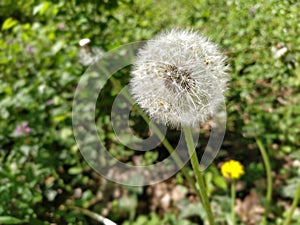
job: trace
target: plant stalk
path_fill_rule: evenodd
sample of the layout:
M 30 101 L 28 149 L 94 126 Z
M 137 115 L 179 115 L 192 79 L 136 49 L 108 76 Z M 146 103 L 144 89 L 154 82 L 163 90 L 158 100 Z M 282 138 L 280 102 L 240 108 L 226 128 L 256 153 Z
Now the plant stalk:
M 289 225 L 292 219 L 292 217 L 294 213 L 295 209 L 296 210 L 300 197 L 300 184 L 299 182 L 298 186 L 295 197 L 294 197 L 293 201 L 292 206 L 288 214 L 284 223 L 284 225 Z
M 269 158 L 267 152 L 262 143 L 258 138 L 255 138 L 257 145 L 261 153 L 265 167 L 266 171 L 267 179 L 267 190 L 266 195 L 265 210 L 264 215 L 262 220 L 262 224 L 265 225 L 267 224 L 267 217 L 268 215 L 271 202 L 272 194 L 272 188 L 273 184 L 272 183 L 271 168 Z
M 201 197 L 203 205 L 206 211 L 207 217 L 210 225 L 214 225 L 214 219 L 209 201 L 206 190 L 204 179 L 201 170 L 200 172 L 200 167 L 197 155 L 195 149 L 191 129 L 187 127 L 184 127 L 184 132 L 187 145 L 188 149 L 191 159 L 191 163 L 195 174 L 196 180 L 199 186 L 200 192 Z
M 235 185 L 235 181 L 236 180 L 232 179 L 231 184 L 231 211 L 232 225 L 235 225 L 236 224 L 235 211 L 235 206 L 236 194 Z

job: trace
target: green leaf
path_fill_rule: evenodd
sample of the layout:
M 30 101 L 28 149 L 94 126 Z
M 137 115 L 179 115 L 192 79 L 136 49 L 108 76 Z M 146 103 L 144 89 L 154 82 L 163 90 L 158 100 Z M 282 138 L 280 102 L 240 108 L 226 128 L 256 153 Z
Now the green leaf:
M 2 29 L 1 27 L 2 30 L 7 30 L 11 28 L 17 24 L 18 22 L 18 21 L 12 18 L 7 18 L 2 25 Z
M 82 168 L 78 166 L 79 167 L 71 167 L 68 171 L 69 174 L 72 175 L 76 175 L 82 173 Z
M 8 216 L 0 216 L 0 223 L 3 224 L 19 224 L 24 223 L 24 221 L 14 217 Z
M 53 117 L 53 121 L 56 122 L 60 122 L 64 120 L 69 116 L 65 114 L 61 114 L 63 115 L 58 115 Z
M 58 41 L 57 44 L 56 42 L 54 46 L 53 44 L 52 50 L 53 54 L 55 54 L 59 52 L 63 47 L 64 46 L 64 42 L 62 41 Z
M 227 184 L 226 181 L 223 177 L 219 176 L 215 176 L 213 179 L 213 181 L 215 184 L 216 185 L 220 188 L 224 190 L 228 189 L 227 188 Z
M 38 12 L 41 16 L 42 15 L 46 12 L 50 5 L 50 3 L 48 2 L 44 2 L 40 4 L 39 5 L 34 7 L 33 10 L 33 15 L 36 15 Z

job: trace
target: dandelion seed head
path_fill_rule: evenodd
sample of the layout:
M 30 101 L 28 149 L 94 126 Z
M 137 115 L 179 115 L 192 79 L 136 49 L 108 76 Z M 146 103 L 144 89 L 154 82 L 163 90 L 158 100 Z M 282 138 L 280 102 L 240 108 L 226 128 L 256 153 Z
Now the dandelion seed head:
M 188 30 L 179 30 L 176 29 L 160 34 L 153 39 L 148 41 L 146 45 L 140 49 L 131 74 L 130 89 L 133 97 L 143 110 L 147 112 L 151 118 L 165 125 L 173 127 L 190 126 L 195 126 L 200 122 L 204 122 L 215 113 L 221 101 L 226 88 L 229 77 L 227 73 L 226 57 L 221 54 L 217 46 L 198 33 Z

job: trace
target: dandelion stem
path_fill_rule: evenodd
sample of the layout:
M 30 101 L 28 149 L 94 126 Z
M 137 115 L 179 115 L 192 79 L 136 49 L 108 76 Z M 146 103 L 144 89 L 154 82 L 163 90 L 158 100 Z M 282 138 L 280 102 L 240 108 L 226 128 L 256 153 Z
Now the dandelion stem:
M 232 221 L 232 225 L 235 225 L 236 224 L 235 213 L 235 202 L 236 198 L 235 183 L 236 183 L 234 179 L 232 179 L 231 184 L 231 213 Z
M 292 219 L 292 217 L 297 206 L 300 198 L 300 184 L 299 182 L 298 187 L 296 191 L 296 194 L 293 200 L 292 206 L 286 218 L 284 225 L 289 225 Z
M 190 128 L 184 127 L 184 131 L 185 137 L 187 144 L 188 150 L 191 158 L 191 162 L 196 178 L 198 185 L 199 185 L 200 193 L 203 205 L 206 211 L 208 219 L 210 225 L 214 225 L 214 220 L 212 212 L 207 194 L 204 180 L 201 170 L 200 172 L 200 167 L 197 155 L 195 151 L 194 143 L 191 130 Z
M 271 168 L 270 163 L 267 152 L 262 143 L 258 138 L 255 138 L 257 145 L 262 155 L 266 171 L 267 179 L 267 188 L 265 204 L 265 210 L 264 215 L 262 220 L 262 224 L 265 225 L 266 225 L 268 213 L 269 213 L 269 208 L 271 203 L 272 193 L 272 189 L 273 183 L 272 185 Z

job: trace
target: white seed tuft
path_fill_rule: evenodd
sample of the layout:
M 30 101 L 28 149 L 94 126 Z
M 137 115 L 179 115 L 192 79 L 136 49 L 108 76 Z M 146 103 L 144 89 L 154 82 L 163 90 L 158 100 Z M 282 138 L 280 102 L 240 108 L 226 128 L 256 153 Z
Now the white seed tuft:
M 152 119 L 165 125 L 177 128 L 183 126 L 195 126 L 200 122 L 204 122 L 216 112 L 226 90 L 229 77 L 227 72 L 226 57 L 220 53 L 217 46 L 196 32 L 188 30 L 180 30 L 174 29 L 168 32 L 160 34 L 155 38 L 148 41 L 146 45 L 140 49 L 132 71 L 131 72 L 130 89 L 133 97 L 142 109 L 146 111 Z

